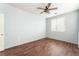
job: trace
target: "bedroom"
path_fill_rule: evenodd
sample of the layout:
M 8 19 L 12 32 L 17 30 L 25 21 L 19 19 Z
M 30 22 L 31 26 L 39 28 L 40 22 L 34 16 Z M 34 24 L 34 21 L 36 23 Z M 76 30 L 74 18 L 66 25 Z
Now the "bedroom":
M 24 57 L 24 55 L 28 56 L 29 55 L 34 56 L 32 55 L 38 56 L 38 55 L 42 56 L 45 55 L 43 56 L 50 55 L 78 55 L 79 57 L 79 52 L 78 43 L 79 39 L 78 38 L 78 29 L 79 31 L 78 25 L 79 25 L 78 21 L 79 17 L 78 18 L 79 14 L 79 6 L 78 6 L 79 4 L 71 3 L 56 3 L 58 4 L 54 3 L 51 3 L 51 7 L 50 8 L 54 7 L 53 6 L 53 4 L 57 7 L 57 10 L 50 10 L 50 13 L 45 13 L 45 12 L 41 14 L 40 13 L 44 10 L 37 9 L 37 7 L 44 7 L 48 5 L 48 3 L 0 3 L 0 23 L 1 21 L 0 26 L 1 24 L 0 33 L 0 55 L 5 55 L 3 56 L 10 55 L 14 56 L 19 55 L 23 55 Z M 45 52 L 47 53 L 44 53 Z

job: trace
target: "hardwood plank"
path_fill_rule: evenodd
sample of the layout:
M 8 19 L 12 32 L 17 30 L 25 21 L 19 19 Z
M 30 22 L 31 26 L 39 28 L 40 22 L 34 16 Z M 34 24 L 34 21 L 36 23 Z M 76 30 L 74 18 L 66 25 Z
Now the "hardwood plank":
M 78 45 L 66 42 L 53 39 L 48 38 L 44 38 L 42 39 L 28 43 L 14 47 L 7 49 L 1 52 L 0 53 L 1 56 L 79 56 L 79 50 Z

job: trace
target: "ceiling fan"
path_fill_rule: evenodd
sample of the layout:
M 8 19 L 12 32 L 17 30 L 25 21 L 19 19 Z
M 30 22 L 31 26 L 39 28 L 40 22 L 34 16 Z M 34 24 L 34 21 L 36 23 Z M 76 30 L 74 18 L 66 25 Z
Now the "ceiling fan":
M 56 7 L 50 8 L 51 4 L 52 3 L 48 3 L 47 6 L 43 7 L 45 8 L 39 7 L 36 8 L 39 9 L 44 10 L 39 14 L 45 13 L 43 12 L 47 13 L 51 13 L 48 11 L 53 10 L 59 9 Z

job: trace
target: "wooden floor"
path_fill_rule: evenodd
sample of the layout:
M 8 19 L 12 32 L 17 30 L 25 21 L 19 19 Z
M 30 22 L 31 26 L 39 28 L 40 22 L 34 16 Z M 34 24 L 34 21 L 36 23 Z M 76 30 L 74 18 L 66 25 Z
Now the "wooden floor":
M 62 41 L 60 41 L 48 38 L 44 38 L 44 39 L 39 40 L 29 43 L 24 44 L 19 46 L 7 49 L 4 51 L 0 52 L 0 55 L 5 56 L 79 56 L 79 49 L 76 44 L 69 43 Z

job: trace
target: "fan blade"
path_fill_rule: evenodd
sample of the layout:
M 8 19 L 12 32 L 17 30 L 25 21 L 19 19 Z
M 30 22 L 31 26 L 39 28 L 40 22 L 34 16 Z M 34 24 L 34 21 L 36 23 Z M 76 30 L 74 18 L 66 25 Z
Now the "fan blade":
M 51 3 L 48 3 L 47 7 L 48 9 L 51 5 Z
M 44 11 L 40 13 L 41 15 Z
M 47 9 L 50 10 L 54 10 L 59 8 L 50 8 L 52 9 Z
M 50 12 L 49 11 L 45 12 L 49 14 Z
M 43 8 L 37 7 L 37 9 L 45 9 Z

